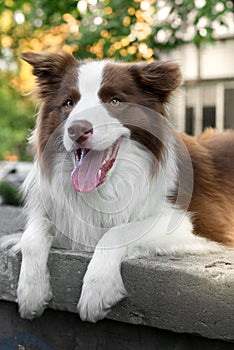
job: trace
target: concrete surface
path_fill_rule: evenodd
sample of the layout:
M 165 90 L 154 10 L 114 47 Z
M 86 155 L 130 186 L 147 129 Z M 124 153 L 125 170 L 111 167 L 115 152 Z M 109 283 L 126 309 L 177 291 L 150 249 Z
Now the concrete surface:
M 6 234 L 10 234 L 23 231 L 25 225 L 25 221 L 23 216 L 22 213 L 22 208 L 13 206 L 0 206 L 0 236 L 2 236 Z
M 144 325 L 151 333 L 153 327 L 157 328 L 157 332 L 161 329 L 178 333 L 188 333 L 208 338 L 219 339 L 225 341 L 234 342 L 234 251 L 227 251 L 221 255 L 172 257 L 172 256 L 130 260 L 123 263 L 122 268 L 123 279 L 129 296 L 114 307 L 108 316 L 108 320 L 115 320 L 116 327 L 124 327 L 124 324 L 133 325 Z M 53 300 L 49 306 L 54 309 L 76 313 L 76 305 L 80 294 L 83 277 L 90 259 L 90 255 L 84 253 L 53 249 L 50 254 L 49 263 L 53 293 Z M 16 288 L 20 264 L 20 254 L 15 256 L 5 251 L 0 251 L 0 300 L 15 301 L 16 297 Z M 22 230 L 23 221 L 16 218 L 21 213 L 19 208 L 0 207 L 0 231 L 5 234 Z M 90 325 L 89 323 L 82 323 L 76 314 L 78 325 L 84 328 L 86 324 L 89 329 L 106 329 L 105 326 Z M 221 342 L 216 346 L 215 340 L 210 349 L 225 349 L 231 344 Z M 152 349 L 186 349 L 181 342 L 181 347 L 152 347 Z M 0 312 L 6 311 L 4 302 L 0 302 Z M 51 309 L 47 311 L 42 319 L 54 313 Z M 15 306 L 10 305 L 11 313 L 15 312 Z M 22 321 L 29 325 L 31 321 Z M 129 349 L 132 347 L 122 347 L 121 349 Z M 59 312 L 55 315 L 67 314 Z M 201 345 L 195 349 L 202 349 Z M 107 320 L 103 324 L 109 324 Z

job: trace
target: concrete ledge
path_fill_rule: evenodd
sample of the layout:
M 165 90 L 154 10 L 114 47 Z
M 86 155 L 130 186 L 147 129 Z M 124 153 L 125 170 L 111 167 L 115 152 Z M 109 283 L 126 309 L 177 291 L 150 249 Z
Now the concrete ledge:
M 172 257 L 157 257 L 153 258 L 128 260 L 122 264 L 122 276 L 129 296 L 114 307 L 109 315 L 108 319 L 136 325 L 143 325 L 171 331 L 178 333 L 187 333 L 200 335 L 204 337 L 234 342 L 234 251 L 228 251 L 223 255 Z M 49 306 L 51 308 L 76 313 L 76 305 L 80 294 L 83 277 L 90 259 L 90 255 L 77 252 L 53 249 L 50 254 L 49 263 L 53 293 L 53 299 Z M 4 251 L 0 251 L 0 300 L 16 301 L 16 288 L 20 264 L 20 254 L 16 256 Z M 16 227 L 22 228 L 23 221 L 13 224 L 18 216 L 20 210 L 15 208 L 1 207 L 0 214 L 1 231 L 5 234 L 16 231 Z M 11 229 L 7 229 L 9 223 Z

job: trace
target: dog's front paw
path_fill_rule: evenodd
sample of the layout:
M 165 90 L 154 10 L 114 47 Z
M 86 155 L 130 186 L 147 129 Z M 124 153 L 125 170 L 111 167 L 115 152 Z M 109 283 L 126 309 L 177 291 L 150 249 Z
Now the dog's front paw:
M 43 278 L 34 278 L 30 277 L 21 273 L 21 274 L 17 291 L 17 299 L 19 307 L 19 311 L 21 318 L 32 319 L 41 315 L 52 297 L 52 293 L 50 284 L 49 275 L 48 273 L 43 276 Z
M 114 275 L 110 276 L 96 276 L 96 278 L 91 277 L 91 275 L 89 279 L 89 270 L 85 276 L 81 294 L 80 299 L 78 305 L 78 309 L 81 319 L 84 321 L 96 322 L 97 321 L 104 318 L 110 310 L 110 308 L 118 302 L 127 295 L 126 291 L 124 286 L 120 275 L 118 276 Z

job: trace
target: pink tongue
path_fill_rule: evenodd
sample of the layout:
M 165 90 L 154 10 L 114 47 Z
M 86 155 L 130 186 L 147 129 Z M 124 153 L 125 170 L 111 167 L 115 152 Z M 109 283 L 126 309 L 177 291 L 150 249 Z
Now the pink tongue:
M 84 157 L 77 167 L 73 170 L 72 175 L 72 182 L 74 187 L 76 191 L 86 193 L 90 192 L 95 188 L 96 188 L 99 183 L 99 175 L 98 173 L 101 168 L 103 160 L 104 160 L 104 151 L 89 151 Z

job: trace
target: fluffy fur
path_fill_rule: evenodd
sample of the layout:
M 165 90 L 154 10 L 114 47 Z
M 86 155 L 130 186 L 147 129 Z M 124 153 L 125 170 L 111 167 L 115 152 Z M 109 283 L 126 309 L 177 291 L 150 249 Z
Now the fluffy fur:
M 37 79 L 37 95 L 40 105 L 35 132 L 31 138 L 35 149 L 35 161 L 33 169 L 25 182 L 27 226 L 20 243 L 23 256 L 17 295 L 21 317 L 30 319 L 41 314 L 51 297 L 47 260 L 54 236 L 69 248 L 95 251 L 83 281 L 82 292 L 77 307 L 82 319 L 94 322 L 104 317 L 110 308 L 127 294 L 120 273 L 121 262 L 126 256 L 139 255 L 144 251 L 155 254 L 207 253 L 221 249 L 222 245 L 234 246 L 234 200 L 234 186 L 233 182 L 234 166 L 234 136 L 232 132 L 221 134 L 211 133 L 199 138 L 179 135 L 169 128 L 165 116 L 165 105 L 168 101 L 171 93 L 182 82 L 179 67 L 173 63 L 144 63 L 126 64 L 109 61 L 95 61 L 79 62 L 66 53 L 59 54 L 49 53 L 42 54 L 26 53 L 21 57 L 33 66 L 33 73 Z M 71 173 L 75 165 L 73 150 L 79 147 L 69 135 L 68 128 L 77 120 L 87 120 L 93 127 L 85 142 L 85 148 L 101 152 L 111 147 L 120 138 L 120 147 L 113 166 L 107 174 L 106 181 L 89 193 L 78 193 L 72 186 Z

